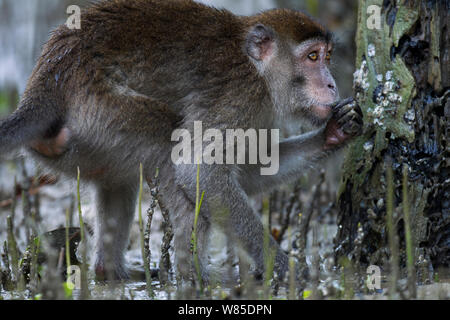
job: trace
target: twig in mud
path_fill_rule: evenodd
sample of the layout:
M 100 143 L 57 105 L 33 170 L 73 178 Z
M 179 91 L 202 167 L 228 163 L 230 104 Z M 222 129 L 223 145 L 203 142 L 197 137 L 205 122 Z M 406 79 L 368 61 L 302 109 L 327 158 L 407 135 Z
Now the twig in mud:
M 265 269 L 264 280 L 264 298 L 267 299 L 271 298 L 270 295 L 270 284 L 273 279 L 276 253 L 275 250 L 270 247 L 270 237 L 271 231 L 269 228 L 269 204 L 265 201 L 263 204 L 263 218 L 264 234 L 263 243 L 264 265 Z
M 292 232 L 291 227 L 288 227 L 288 240 L 289 246 L 288 250 L 289 254 L 289 275 L 288 282 L 289 280 L 288 293 L 288 300 L 296 300 L 297 295 L 296 290 L 296 278 L 295 261 L 294 254 L 292 246 Z
M 71 194 L 70 198 L 70 202 L 68 210 L 69 217 L 68 217 L 69 219 L 67 223 L 67 228 L 69 228 L 73 227 L 73 222 L 75 210 L 76 199 L 73 194 L 72 196 Z M 88 231 L 89 233 L 89 230 Z
M 2 274 L 1 279 L 3 288 L 7 291 L 13 291 L 15 288 L 14 282 L 13 282 L 11 270 L 9 257 L 8 246 L 7 241 L 4 241 L 2 257 L 3 264 L 5 268 L 6 269 L 2 270 Z
M 70 220 L 70 216 L 69 209 L 67 209 L 66 212 L 66 222 L 65 239 L 65 243 L 66 261 L 66 265 L 68 269 L 69 269 L 71 265 L 70 252 L 70 241 L 69 236 Z
M 311 251 L 312 251 L 311 276 L 312 291 L 311 295 L 311 299 L 316 300 L 323 298 L 319 289 L 320 265 L 319 245 L 318 240 L 318 225 L 316 220 L 311 222 L 312 234 L 313 232 Z
M 14 222 L 15 218 L 16 208 L 17 204 L 15 191 L 17 187 L 17 179 L 18 178 L 14 177 L 14 189 L 12 197 L 11 208 L 11 217 Z
M 66 264 L 66 281 L 65 285 L 69 291 L 69 295 L 66 291 L 66 296 L 71 297 L 72 297 L 72 291 L 74 287 L 72 282 L 70 280 L 72 272 L 72 268 L 71 264 L 72 264 L 70 252 L 71 252 L 70 245 L 70 239 L 69 232 L 71 224 L 71 213 L 70 209 L 66 209 L 66 217 L 65 238 L 65 246 L 64 248 Z
M 410 213 L 409 203 L 408 196 L 408 166 L 405 164 L 403 167 L 403 179 L 402 183 L 403 197 L 403 214 L 405 230 L 406 253 L 407 257 L 408 286 L 410 298 L 417 298 L 416 275 L 414 263 L 414 247 L 412 233 Z
M 399 275 L 399 260 L 398 241 L 394 224 L 394 219 L 393 215 L 394 211 L 394 180 L 392 166 L 392 160 L 389 158 L 386 162 L 387 171 L 386 174 L 387 185 L 387 189 L 386 214 L 386 222 L 388 234 L 388 240 L 390 251 L 390 262 L 391 280 L 389 292 L 390 299 L 394 298 L 397 292 L 397 283 Z
M 169 283 L 169 275 L 172 269 L 170 258 L 170 252 L 171 242 L 174 236 L 173 229 L 169 216 L 169 212 L 166 208 L 164 204 L 161 200 L 159 192 L 159 169 L 157 169 L 153 180 L 147 180 L 148 185 L 151 189 L 151 195 L 152 199 L 151 206 L 151 218 L 147 219 L 150 221 L 150 225 L 147 226 L 146 244 L 148 245 L 148 251 L 149 249 L 149 245 L 151 222 L 154 213 L 154 208 L 158 205 L 160 209 L 163 219 L 162 224 L 162 228 L 164 233 L 161 246 L 161 255 L 159 263 L 159 277 L 161 284 L 165 285 Z
M 25 226 L 26 238 L 30 239 L 31 233 L 30 235 L 29 224 L 29 220 L 31 216 L 31 210 L 29 193 L 24 189 L 23 188 L 21 197 L 22 205 L 23 217 L 22 221 L 22 225 Z
M 19 195 L 21 198 L 23 190 L 21 186 L 17 184 L 16 178 L 15 177 L 13 192 L 11 198 L 0 201 L 0 208 L 6 208 L 10 206 L 15 207 L 16 199 Z M 34 187 L 33 184 L 28 192 L 29 196 L 38 196 L 41 188 L 42 187 L 49 184 L 50 183 L 43 183 Z M 39 204 L 37 202 L 40 200 L 36 200 L 34 205 L 37 210 L 39 208 Z M 19 194 L 16 193 L 19 192 Z
M 363 228 L 360 222 L 358 222 L 357 229 L 357 233 L 356 237 L 353 242 L 354 247 L 352 251 L 353 255 L 352 259 L 352 263 L 351 265 L 354 269 L 357 274 L 363 274 L 360 263 L 361 255 L 363 244 L 363 242 L 365 235 Z M 360 289 L 365 287 L 365 283 L 364 278 L 360 278 L 360 281 L 356 281 L 354 284 L 354 289 L 356 290 L 360 290 Z
M 30 252 L 31 251 L 32 256 L 30 269 L 29 278 L 30 283 L 29 284 L 31 295 L 34 296 L 37 294 L 38 284 L 39 284 L 38 269 L 38 257 L 40 249 L 40 238 L 36 237 L 32 239 Z
M 275 208 L 279 211 L 280 214 L 278 216 L 278 223 L 280 226 L 283 225 L 284 216 L 283 215 L 283 209 L 287 200 L 287 192 L 284 190 L 280 192 L 282 193 L 278 193 L 276 200 L 278 203 L 275 204 Z
M 59 261 L 60 250 L 54 250 L 51 245 L 51 242 L 46 234 L 40 236 L 40 246 L 43 251 L 47 253 L 46 260 L 45 268 L 43 274 L 43 278 L 46 281 L 41 281 L 39 287 L 39 291 L 42 295 L 42 298 L 46 300 L 59 300 L 65 298 L 65 293 L 62 284 L 63 280 L 61 276 L 61 272 L 57 270 L 57 266 Z
M 192 239 L 193 250 L 194 264 L 197 276 L 197 280 L 200 288 L 200 292 L 202 295 L 204 290 L 203 285 L 203 281 L 201 273 L 200 263 L 198 253 L 198 247 L 197 228 L 198 220 L 205 192 L 202 193 L 200 198 L 200 164 L 197 168 L 196 185 L 196 199 L 194 217 L 194 223 L 192 235 L 191 239 Z
M 150 242 L 151 230 L 152 222 L 154 214 L 154 210 L 157 204 L 156 201 L 153 204 L 153 200 L 149 208 L 146 213 L 147 213 L 147 221 L 145 230 L 144 235 L 144 242 L 145 254 L 150 264 L 151 261 L 151 255 Z
M 149 261 L 150 264 L 151 258 L 150 239 L 152 222 L 155 211 L 155 209 L 157 205 L 157 201 L 153 196 L 149 207 L 146 213 L 147 215 L 147 221 L 145 230 L 144 235 L 144 245 L 146 259 Z
M 65 248 L 60 248 L 59 255 L 58 253 L 57 271 L 58 273 L 62 273 L 63 268 L 64 264 L 65 254 Z
M 278 190 L 276 190 L 272 192 L 269 197 L 269 230 L 272 230 L 272 225 L 273 213 L 277 211 L 278 207 Z M 276 238 L 277 240 L 279 239 L 277 238 Z
M 170 221 L 169 212 L 163 205 L 160 201 L 158 201 L 161 211 L 163 219 L 162 226 L 164 233 L 162 241 L 161 250 L 161 256 L 159 266 L 160 264 L 160 279 L 161 283 L 165 285 L 165 284 L 169 283 L 169 275 L 171 271 L 172 265 L 171 267 L 170 254 L 169 250 L 171 246 L 171 242 L 174 236 L 173 229 L 172 225 Z
M 295 210 L 300 210 L 301 208 L 301 204 L 299 204 L 300 199 L 299 198 L 302 184 L 300 179 L 295 185 L 293 190 L 291 194 L 287 205 L 282 215 L 284 218 L 281 224 L 281 228 L 278 239 L 278 241 L 280 244 L 290 224 L 291 219 L 292 215 Z
M 305 210 L 304 214 L 299 214 L 299 230 L 296 236 L 295 242 L 296 246 L 296 250 L 295 255 L 299 264 L 298 270 L 300 277 L 300 291 L 304 290 L 306 284 L 303 279 L 303 275 L 307 273 L 307 268 L 306 257 L 305 252 L 307 244 L 307 235 L 310 223 L 314 210 L 315 205 L 319 199 L 320 193 L 320 186 L 324 183 L 325 179 L 325 173 L 323 169 L 319 177 L 319 182 L 313 186 L 311 199 Z
M 37 293 L 38 281 L 38 259 L 40 239 L 37 236 L 37 232 L 38 228 L 36 218 L 36 212 L 32 212 L 32 219 L 31 223 L 32 229 L 32 234 L 29 241 L 29 249 L 30 255 L 28 279 L 31 296 L 33 296 Z
M 322 169 L 319 179 L 319 181 L 317 184 L 313 186 L 311 200 L 308 205 L 303 216 L 302 215 L 302 220 L 300 224 L 300 236 L 303 237 L 302 245 L 304 246 L 303 249 L 307 247 L 306 246 L 307 234 L 311 219 L 314 212 L 315 205 L 319 199 L 320 193 L 320 189 L 325 180 L 325 173 Z
M 32 182 L 28 175 L 25 164 L 24 158 L 21 158 L 20 161 L 19 166 L 21 169 L 22 180 L 21 187 L 21 193 L 22 207 L 23 213 L 22 224 L 25 228 L 26 238 L 29 239 L 31 235 L 29 228 L 31 217 L 31 207 L 30 190 L 32 186 Z
M 77 168 L 77 203 L 79 219 L 81 240 L 84 244 L 82 251 L 82 255 L 81 278 L 81 290 L 80 299 L 84 300 L 89 298 L 89 293 L 87 273 L 87 244 L 85 234 L 85 228 L 83 219 L 82 214 L 81 204 L 80 187 L 80 170 L 81 169 Z
M 32 203 L 33 205 L 31 209 L 32 227 L 32 228 L 36 228 L 37 224 L 38 223 L 42 221 L 41 215 L 40 212 L 40 201 L 39 184 L 39 180 L 38 178 L 40 174 L 38 170 L 35 177 L 32 180 L 29 192 L 30 198 L 31 196 L 33 200 Z M 36 190 L 37 191 L 33 194 L 32 195 L 32 190 Z M 36 229 L 33 230 L 36 236 Z
M 149 296 L 153 297 L 152 283 L 150 269 L 150 262 L 148 254 L 149 254 L 149 249 L 146 251 L 144 225 L 142 215 L 142 205 L 143 183 L 143 166 L 144 165 L 140 164 L 140 168 L 139 199 L 138 203 L 139 221 L 140 238 L 141 246 L 141 250 L 145 273 L 147 291 Z
M 19 260 L 20 254 L 18 249 L 16 240 L 14 234 L 14 227 L 13 222 L 11 216 L 7 216 L 7 241 L 8 251 L 10 255 L 10 261 L 12 272 L 13 275 L 16 282 L 18 282 L 20 278 L 19 271 Z

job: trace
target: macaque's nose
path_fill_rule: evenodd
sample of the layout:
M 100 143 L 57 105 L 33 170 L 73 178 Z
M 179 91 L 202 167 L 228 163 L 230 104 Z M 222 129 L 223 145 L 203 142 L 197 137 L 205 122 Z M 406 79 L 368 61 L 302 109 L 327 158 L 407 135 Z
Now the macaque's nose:
M 337 100 L 338 100 L 340 95 L 339 92 L 339 91 L 334 81 L 328 84 L 328 88 L 330 89 L 331 93 L 336 101 Z
M 336 88 L 335 84 L 331 83 L 329 85 L 328 83 L 328 88 L 329 88 L 334 92 L 332 93 L 336 93 Z

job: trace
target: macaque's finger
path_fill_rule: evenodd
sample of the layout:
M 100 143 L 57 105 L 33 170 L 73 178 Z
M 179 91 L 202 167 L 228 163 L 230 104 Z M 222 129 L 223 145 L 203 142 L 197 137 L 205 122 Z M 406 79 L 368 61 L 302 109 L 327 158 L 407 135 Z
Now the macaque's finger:
M 352 111 L 359 115 L 361 117 L 363 117 L 362 111 L 359 106 L 353 99 L 354 98 L 349 98 L 342 101 L 333 109 L 335 113 L 335 117 L 336 119 L 340 119 L 347 115 L 348 113 Z
M 361 133 L 362 131 L 363 125 L 363 121 L 361 117 L 355 112 L 351 112 L 348 116 L 344 118 L 342 122 L 340 123 L 339 124 L 344 132 L 345 133 L 349 135 L 357 135 Z
M 362 117 L 363 117 L 363 113 L 359 105 L 355 102 L 354 108 L 353 109 Z
M 340 101 L 334 106 L 333 107 L 333 111 L 336 112 L 342 108 L 343 107 L 353 102 L 354 100 L 353 96 L 348 98 L 344 99 Z
M 363 116 L 363 114 L 359 106 L 355 100 L 351 97 L 340 101 L 334 106 L 333 107 L 333 111 L 336 113 L 344 113 L 349 110 L 354 109 L 362 116 Z
M 354 135 L 358 134 L 361 130 L 361 128 L 362 128 L 360 124 L 354 121 L 350 121 L 352 122 L 347 122 L 342 128 L 343 132 L 349 135 Z
M 362 118 L 356 111 L 357 110 L 350 110 L 342 117 L 341 117 L 337 120 L 338 124 L 342 126 L 344 124 L 347 122 L 352 121 L 356 121 L 361 124 L 363 123 Z
M 341 119 L 348 114 L 348 113 L 353 111 L 354 109 L 352 105 L 348 104 L 343 106 L 337 111 L 336 116 L 337 119 Z

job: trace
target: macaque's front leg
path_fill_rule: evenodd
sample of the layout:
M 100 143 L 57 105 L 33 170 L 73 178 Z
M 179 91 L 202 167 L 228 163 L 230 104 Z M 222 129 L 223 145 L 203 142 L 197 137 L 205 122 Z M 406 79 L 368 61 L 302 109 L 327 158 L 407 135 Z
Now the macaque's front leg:
M 327 124 L 324 131 L 325 137 L 325 142 L 323 146 L 323 150 L 328 150 L 342 147 L 348 141 L 362 133 L 363 123 L 363 114 L 359 106 L 352 97 L 347 99 L 343 100 L 334 107 L 332 117 Z
M 318 161 L 332 153 L 340 148 L 353 138 L 361 134 L 363 126 L 363 115 L 361 109 L 351 97 L 342 101 L 333 108 L 333 115 L 324 128 L 282 141 L 279 145 L 279 169 L 277 174 L 273 175 L 261 175 L 261 165 L 247 165 L 241 172 L 239 181 L 244 190 L 250 195 L 258 193 L 299 178 L 304 172 Z

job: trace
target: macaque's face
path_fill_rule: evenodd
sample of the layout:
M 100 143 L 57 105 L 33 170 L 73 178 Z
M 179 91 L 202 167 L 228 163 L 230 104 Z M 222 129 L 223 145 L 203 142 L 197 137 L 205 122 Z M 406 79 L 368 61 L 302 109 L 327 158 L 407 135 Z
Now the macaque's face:
M 293 58 L 293 69 L 291 77 L 291 85 L 289 85 L 290 95 L 290 109 L 293 114 L 298 114 L 306 118 L 314 124 L 322 124 L 331 117 L 332 107 L 339 99 L 339 93 L 334 80 L 329 70 L 332 53 L 332 44 L 317 40 L 308 40 L 293 48 L 292 52 Z
M 319 38 L 313 38 L 298 42 L 288 39 L 279 35 L 269 27 L 258 25 L 251 31 L 248 40 L 247 52 L 259 72 L 266 80 L 277 114 L 282 122 L 285 121 L 306 122 L 314 126 L 321 126 L 328 121 L 332 113 L 332 106 L 338 102 L 339 94 L 336 84 L 329 70 L 332 54 L 332 42 Z

